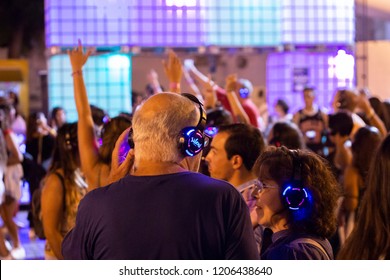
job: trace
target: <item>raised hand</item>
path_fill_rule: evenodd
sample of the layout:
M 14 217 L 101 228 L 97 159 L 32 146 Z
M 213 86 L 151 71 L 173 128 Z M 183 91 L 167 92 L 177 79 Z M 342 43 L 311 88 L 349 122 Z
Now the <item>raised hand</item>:
M 154 93 L 157 93 L 162 92 L 162 89 L 159 82 L 159 78 L 157 72 L 153 69 L 151 69 L 147 74 L 147 79 L 150 84 L 153 88 Z
M 81 41 L 79 38 L 78 42 L 78 46 L 76 47 L 72 50 L 68 50 L 67 52 L 69 56 L 72 68 L 72 72 L 74 73 L 78 71 L 81 71 L 83 66 L 86 62 L 87 61 L 89 56 L 92 52 L 92 49 L 88 49 L 86 53 L 84 53 Z
M 174 51 L 170 50 L 168 58 L 168 61 L 163 60 L 163 65 L 165 73 L 170 83 L 180 83 L 182 76 L 182 67 L 181 62 L 177 55 L 176 55 Z
M 226 84 L 225 86 L 226 92 L 236 91 L 237 81 L 237 75 L 235 74 L 231 74 L 226 77 Z
M 151 69 L 147 74 L 147 76 L 148 82 L 152 84 L 156 82 L 157 81 L 158 83 L 158 76 L 157 72 L 153 69 Z
M 124 130 L 117 140 L 114 149 L 112 153 L 111 167 L 109 175 L 109 183 L 112 183 L 124 177 L 130 173 L 133 167 L 134 163 L 134 150 L 132 149 L 127 153 L 126 157 L 122 163 L 119 163 L 119 152 L 123 141 L 127 141 L 128 134 L 131 128 L 127 128 L 129 129 Z
M 357 107 L 363 111 L 366 115 L 371 115 L 369 114 L 373 113 L 373 109 L 369 101 L 369 97 L 368 96 L 364 91 L 360 91 L 357 100 Z
M 213 108 L 215 107 L 218 100 L 217 97 L 216 92 L 214 87 L 214 83 L 211 79 L 210 74 L 208 77 L 208 83 L 206 83 L 204 89 L 203 93 L 205 106 L 207 108 Z

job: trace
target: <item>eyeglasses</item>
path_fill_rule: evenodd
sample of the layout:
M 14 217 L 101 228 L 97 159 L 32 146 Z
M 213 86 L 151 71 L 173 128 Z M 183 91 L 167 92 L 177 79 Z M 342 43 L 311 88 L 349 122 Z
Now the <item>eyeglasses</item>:
M 209 145 L 211 141 L 212 137 L 209 137 L 205 132 L 204 134 L 204 144 L 203 146 L 204 148 L 209 146 Z
M 256 197 L 266 189 L 277 189 L 281 187 L 277 186 L 273 186 L 265 184 L 262 181 L 258 180 L 257 180 L 254 185 L 254 188 L 252 192 L 252 196 L 255 197 Z

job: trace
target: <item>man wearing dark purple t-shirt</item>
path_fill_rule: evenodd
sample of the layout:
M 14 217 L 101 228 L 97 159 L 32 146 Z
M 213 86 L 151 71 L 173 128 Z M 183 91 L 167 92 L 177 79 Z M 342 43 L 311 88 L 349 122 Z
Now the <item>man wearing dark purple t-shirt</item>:
M 194 129 L 202 134 L 204 112 L 202 106 L 191 98 L 171 93 L 163 93 L 150 97 L 138 110 L 133 117 L 133 135 L 135 160 L 133 173 L 110 185 L 90 192 L 80 203 L 75 226 L 64 239 L 62 246 L 62 252 L 65 259 L 259 259 L 247 207 L 239 192 L 229 184 L 188 170 L 197 170 L 201 153 L 194 152 L 191 146 L 188 151 L 188 144 L 183 145 L 183 141 Z M 201 135 L 199 139 L 190 139 L 188 143 L 203 144 Z

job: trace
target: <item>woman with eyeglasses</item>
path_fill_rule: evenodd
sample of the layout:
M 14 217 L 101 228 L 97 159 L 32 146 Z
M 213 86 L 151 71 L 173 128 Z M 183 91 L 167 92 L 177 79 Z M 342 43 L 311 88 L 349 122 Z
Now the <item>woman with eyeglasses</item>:
M 333 259 L 332 247 L 327 239 L 336 231 L 336 206 L 339 195 L 337 183 L 328 166 L 322 158 L 314 153 L 302 150 L 290 150 L 284 147 L 269 147 L 258 159 L 253 170 L 257 173 L 259 181 L 252 195 L 256 198 L 256 210 L 258 218 L 258 223 L 272 231 L 272 240 L 267 248 L 267 239 L 264 235 L 261 259 L 272 260 L 280 259 L 284 260 L 291 259 Z

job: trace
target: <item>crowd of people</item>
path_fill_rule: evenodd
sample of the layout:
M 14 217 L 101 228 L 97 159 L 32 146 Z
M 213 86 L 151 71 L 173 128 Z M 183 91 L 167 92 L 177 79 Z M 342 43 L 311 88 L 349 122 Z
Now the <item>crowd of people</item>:
M 308 86 L 301 92 L 305 107 L 295 112 L 289 112 L 289 104 L 280 98 L 275 104 L 275 114 L 267 118 L 251 99 L 253 87 L 250 81 L 233 74 L 227 76 L 224 87 L 219 86 L 211 77 L 200 72 L 192 62 L 184 65 L 172 50 L 163 65 L 169 84 L 165 93 L 154 70 L 148 73 L 149 82 L 145 94 L 133 94 L 133 110 L 111 118 L 101 109 L 90 104 L 83 76 L 83 67 L 87 62 L 92 50 L 84 51 L 80 41 L 78 46 L 68 52 L 72 68 L 75 104 L 78 114 L 78 123 L 67 123 L 65 112 L 60 106 L 52 110 L 50 125 L 42 112 L 31 113 L 23 129 L 23 117 L 17 113 L 17 95 L 1 99 L 0 168 L 1 215 L 4 229 L 0 235 L 0 258 L 5 259 L 24 259 L 24 252 L 13 217 L 18 210 L 21 179 L 29 183 L 31 195 L 41 187 L 41 217 L 46 238 L 45 259 L 323 259 L 390 259 L 390 253 L 390 134 L 390 112 L 386 103 L 370 95 L 364 90 L 336 89 L 331 108 L 321 108 L 316 103 L 316 87 Z M 181 93 L 181 81 L 184 76 L 191 89 L 191 93 Z M 30 216 L 31 238 L 34 238 L 34 219 Z M 26 135 L 19 143 L 16 134 Z M 19 148 L 23 143 L 26 147 L 24 154 Z

